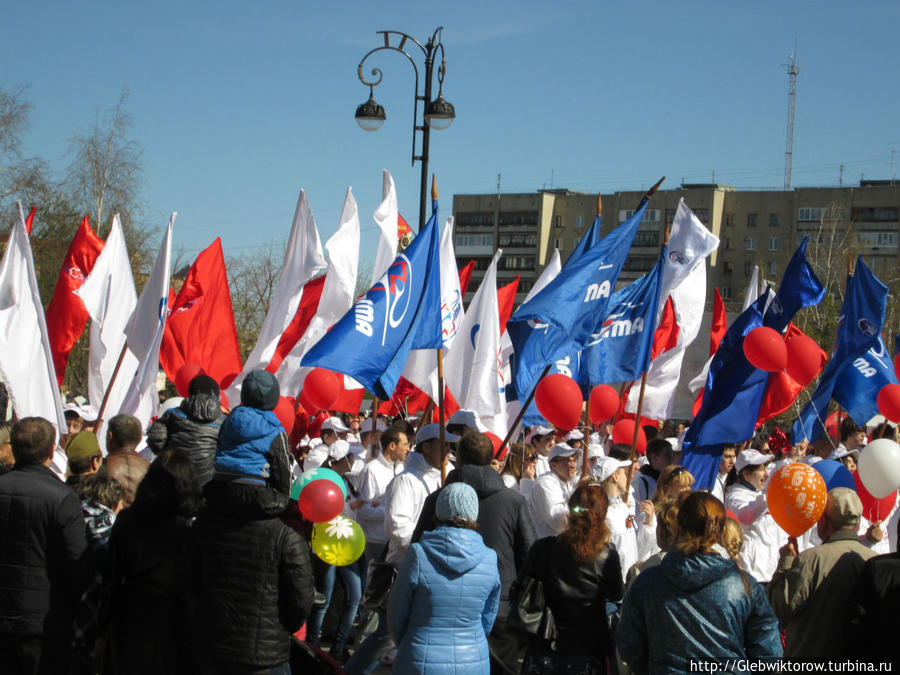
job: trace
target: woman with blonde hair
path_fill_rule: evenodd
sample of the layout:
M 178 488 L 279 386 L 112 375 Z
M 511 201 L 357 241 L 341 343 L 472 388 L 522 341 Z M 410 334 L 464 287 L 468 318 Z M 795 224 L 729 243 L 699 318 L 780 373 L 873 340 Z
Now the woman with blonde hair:
M 623 602 L 621 622 L 616 633 L 617 645 L 624 660 L 638 673 L 689 673 L 691 662 L 719 663 L 724 669 L 726 663 L 738 659 L 777 660 L 782 653 L 777 621 L 761 586 L 748 576 L 741 574 L 732 558 L 720 555 L 726 518 L 724 505 L 710 493 L 696 492 L 683 497 L 677 516 L 678 534 L 676 542 L 659 565 L 643 572 L 634 581 Z
M 638 560 L 645 561 L 659 553 L 664 547 L 658 543 L 658 530 L 657 517 L 665 506 L 677 501 L 682 494 L 690 490 L 695 480 L 692 474 L 685 467 L 678 465 L 670 465 L 660 472 L 652 499 L 643 501 L 639 505 L 641 517 L 638 522 L 637 538 L 638 550 Z
M 506 458 L 506 462 L 501 473 L 505 486 L 511 488 L 516 489 L 527 498 L 530 496 L 535 477 L 538 455 L 532 446 L 519 443 L 513 443 L 510 448 Z

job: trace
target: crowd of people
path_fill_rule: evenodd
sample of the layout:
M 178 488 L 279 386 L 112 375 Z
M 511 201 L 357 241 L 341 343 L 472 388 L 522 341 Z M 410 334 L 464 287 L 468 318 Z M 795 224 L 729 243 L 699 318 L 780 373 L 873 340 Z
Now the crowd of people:
M 96 414 L 84 404 L 67 404 L 67 428 L 61 438 L 44 418 L 26 417 L 0 428 L 0 671 L 18 673 L 235 673 L 343 672 L 362 675 L 386 666 L 399 673 L 686 673 L 697 663 L 790 658 L 894 660 L 900 650 L 890 635 L 900 580 L 897 504 L 870 522 L 856 491 L 842 486 L 828 492 L 824 514 L 807 533 L 790 538 L 769 514 L 766 493 L 770 473 L 783 464 L 834 459 L 853 472 L 870 436 L 897 438 L 891 425 L 867 432 L 845 417 L 836 437 L 792 446 L 759 438 L 724 448 L 715 484 L 703 490 L 679 460 L 686 421 L 648 428 L 645 454 L 612 441 L 610 424 L 565 430 L 533 425 L 499 453 L 474 411 L 459 410 L 446 422 L 327 413 L 310 426 L 276 414 L 278 382 L 266 371 L 254 371 L 243 381 L 239 406 L 225 410 L 216 381 L 202 374 L 191 380 L 186 398 L 175 401 L 145 430 L 133 415 L 114 415 L 98 439 Z M 299 508 L 290 487 L 304 472 L 328 467 L 343 477 L 348 494 L 341 516 L 356 520 L 366 537 L 363 556 L 348 565 L 332 566 L 310 551 L 312 524 Z M 63 481 L 51 470 L 55 453 L 65 453 L 69 467 Z

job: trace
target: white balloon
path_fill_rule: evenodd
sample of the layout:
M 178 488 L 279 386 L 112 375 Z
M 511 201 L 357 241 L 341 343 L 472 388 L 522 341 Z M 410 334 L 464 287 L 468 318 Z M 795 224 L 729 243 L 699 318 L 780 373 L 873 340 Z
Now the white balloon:
M 900 445 L 890 439 L 882 438 L 871 442 L 861 451 L 858 469 L 860 479 L 868 491 L 876 498 L 880 499 L 887 496 L 900 486 Z

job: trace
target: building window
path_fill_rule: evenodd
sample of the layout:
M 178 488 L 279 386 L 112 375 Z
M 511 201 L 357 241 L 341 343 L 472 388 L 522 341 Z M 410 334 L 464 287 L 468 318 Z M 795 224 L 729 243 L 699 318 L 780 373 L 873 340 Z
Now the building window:
M 767 273 L 769 277 L 775 277 L 777 274 L 777 262 L 769 261 L 767 269 Z
M 533 270 L 535 265 L 535 260 L 534 256 L 506 256 L 501 259 L 501 269 L 508 270 Z
M 725 222 L 726 226 L 734 226 L 735 224 L 735 214 L 733 213 L 727 213 L 725 217 Z
M 533 287 L 534 281 L 530 279 L 520 279 L 517 291 L 519 293 L 526 293 L 530 291 Z
M 556 228 L 561 229 L 563 226 L 563 219 L 561 215 L 558 215 L 554 217 L 554 223 Z
M 560 249 L 561 252 L 561 239 L 559 238 L 555 238 L 554 241 L 554 248 L 559 249 Z
M 769 227 L 775 227 L 779 226 L 779 213 L 769 213 Z
M 756 251 L 756 243 L 754 238 L 749 238 L 745 238 L 745 250 L 750 251 Z
M 768 241 L 768 251 L 778 251 L 778 239 L 775 237 L 770 237 Z
M 747 227 L 756 227 L 758 223 L 758 213 L 747 213 Z
M 660 209 L 646 209 L 642 218 L 642 223 L 651 223 L 658 224 L 660 221 Z M 619 210 L 619 223 L 625 222 L 629 218 L 634 215 L 635 209 Z
M 731 300 L 731 287 L 720 287 L 719 290 L 721 296 L 723 300 Z
M 518 211 L 516 212 L 501 212 L 499 215 L 499 226 L 536 226 L 538 223 L 538 211 Z
M 898 240 L 898 232 L 891 232 L 863 231 L 856 233 L 856 240 L 859 245 L 871 247 L 892 247 L 896 248 Z
M 635 246 L 657 247 L 659 243 L 659 232 L 637 231 L 633 244 Z
M 709 209 L 705 208 L 692 209 L 695 215 L 703 224 L 708 224 L 709 220 Z
M 575 217 L 575 225 L 576 229 L 583 229 L 584 227 L 584 217 L 583 215 L 579 215 Z
M 493 214 L 488 212 L 459 212 L 455 219 L 455 224 L 459 227 L 493 226 Z
M 754 266 L 752 262 L 748 261 L 744 263 L 744 276 L 748 278 L 751 274 Z
M 852 209 L 852 217 L 854 221 L 873 222 L 895 222 L 900 220 L 900 216 L 898 216 L 898 208 L 894 207 L 861 207 Z
M 724 261 L 726 262 L 723 262 L 723 274 L 727 275 L 731 275 L 733 272 L 733 266 L 732 262 L 728 261 Z
M 536 234 L 530 233 L 512 233 L 508 234 L 501 234 L 499 237 L 499 243 L 500 247 L 534 247 L 537 243 L 537 238 Z
M 491 262 L 492 258 L 490 257 L 476 257 L 471 259 L 475 262 L 474 271 L 483 271 L 487 269 Z
M 798 216 L 797 218 L 798 222 L 819 222 L 822 220 L 823 212 L 823 207 L 802 207 L 798 209 Z
M 488 247 L 493 248 L 493 235 L 489 234 L 474 234 L 468 235 L 464 234 L 456 235 L 456 243 L 457 247 Z
M 624 263 L 623 270 L 629 271 L 646 272 L 651 270 L 657 261 L 657 257 L 633 256 L 629 256 Z
M 726 250 L 730 250 L 731 248 L 731 241 L 730 237 L 726 237 L 723 239 L 724 245 L 724 249 Z

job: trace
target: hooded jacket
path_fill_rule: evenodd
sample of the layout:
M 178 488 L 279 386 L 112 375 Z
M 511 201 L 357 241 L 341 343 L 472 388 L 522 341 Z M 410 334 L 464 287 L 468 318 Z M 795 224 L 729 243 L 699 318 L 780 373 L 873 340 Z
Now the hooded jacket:
M 147 444 L 155 454 L 171 449 L 181 449 L 189 458 L 199 485 L 203 487 L 212 477 L 218 436 L 224 417 L 221 412 L 218 398 L 209 394 L 199 393 L 184 399 L 178 407 L 169 410 L 150 426 L 147 433 Z
M 441 525 L 437 530 L 424 534 L 420 542 L 412 545 L 402 563 L 390 597 L 387 614 L 392 635 L 398 647 L 394 673 L 490 673 L 490 662 L 487 638 L 497 614 L 501 588 L 496 554 L 484 545 L 480 534 L 471 530 Z
M 687 557 L 677 549 L 671 549 L 659 565 L 642 572 L 633 582 L 624 599 L 620 623 L 616 631 L 616 642 L 622 657 L 637 674 L 682 674 L 690 671 L 690 660 L 721 663 L 724 670 L 726 660 L 743 658 L 773 660 L 781 656 L 782 650 L 777 621 L 761 586 L 748 576 L 750 592 L 746 590 L 743 578 L 731 560 L 716 554 L 694 554 Z
M 534 527 L 531 522 L 529 507 L 524 497 L 515 490 L 506 487 L 502 477 L 490 466 L 463 465 L 447 475 L 447 483 L 462 482 L 472 487 L 478 496 L 479 512 L 476 530 L 482 535 L 484 544 L 496 552 L 502 589 L 499 616 L 504 619 L 508 612 L 507 606 L 510 587 L 523 567 L 530 548 L 535 539 Z M 425 532 L 436 528 L 438 524 L 435 519 L 435 507 L 440 490 L 429 495 L 422 510 L 412 541 L 419 541 Z

